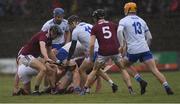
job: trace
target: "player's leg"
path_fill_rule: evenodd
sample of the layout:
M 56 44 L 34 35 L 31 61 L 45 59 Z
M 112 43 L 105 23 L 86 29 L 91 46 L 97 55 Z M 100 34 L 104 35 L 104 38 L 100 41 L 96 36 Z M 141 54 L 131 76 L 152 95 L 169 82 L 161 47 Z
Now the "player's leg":
M 132 65 L 134 63 L 138 60 L 138 55 L 134 54 L 136 55 L 130 54 L 127 53 L 127 56 L 124 58 L 122 60 L 123 63 L 126 68 L 126 69 L 131 76 L 135 78 L 135 79 L 140 85 L 141 91 L 141 95 L 142 95 L 146 92 L 147 82 L 141 77 L 143 76 L 139 76 L 141 75 L 136 71 Z
M 134 92 L 132 88 L 132 85 L 130 77 L 127 71 L 128 70 L 125 70 L 123 62 L 121 61 L 122 57 L 121 58 L 120 54 L 116 54 L 118 55 L 114 55 L 111 57 L 112 59 L 113 60 L 120 70 L 121 71 L 123 80 L 127 86 L 128 90 L 130 94 L 134 94 Z
M 84 87 L 84 85 L 87 79 L 87 75 L 86 71 L 91 69 L 92 67 L 93 69 L 93 62 L 87 61 L 89 60 L 85 58 L 83 62 L 82 63 L 79 68 L 79 72 L 81 80 L 81 87 Z
M 13 93 L 12 95 L 15 96 L 20 94 L 19 91 L 20 93 L 19 84 L 19 79 L 20 81 L 18 74 L 18 70 L 19 62 L 18 62 L 20 57 L 19 56 L 16 60 L 16 65 L 17 63 L 16 70 L 16 71 L 14 79 Z
M 95 92 L 97 93 L 101 90 L 102 86 L 102 78 L 98 75 L 96 75 L 96 76 L 90 85 L 91 85 L 91 87 L 95 84 L 96 85 L 95 88 Z M 88 89 L 87 88 L 86 93 L 90 93 L 90 89 Z
M 57 86 L 56 91 L 57 94 L 62 94 L 66 92 L 66 88 L 71 84 L 73 75 L 72 72 L 73 71 L 67 71 L 64 76 L 60 79 Z
M 78 70 L 78 66 L 76 64 L 76 67 L 74 71 L 73 72 L 72 85 L 73 83 L 74 93 L 80 94 L 79 93 L 81 92 L 80 81 L 81 83 L 80 75 Z
M 37 70 L 38 72 L 39 70 L 39 72 L 36 77 L 35 80 L 35 86 L 33 94 L 36 95 L 40 95 L 39 90 L 39 88 L 43 78 L 44 78 L 45 75 L 47 70 L 46 69 L 45 65 L 37 59 L 34 59 L 30 61 L 29 66 Z M 49 64 L 48 62 L 47 64 Z
M 148 69 L 152 71 L 153 74 L 159 81 L 163 86 L 165 89 L 168 95 L 172 95 L 173 93 L 173 92 L 170 87 L 165 77 L 157 68 L 154 60 L 151 53 L 149 52 L 148 52 L 144 53 L 144 55 L 143 60 Z
M 101 90 L 102 86 L 102 80 L 100 76 L 97 76 L 96 81 L 96 87 L 95 92 L 97 93 Z
M 87 89 L 92 85 L 90 84 L 94 81 L 93 80 L 95 77 L 98 71 L 98 69 L 99 71 L 102 66 L 103 66 L 104 62 L 103 61 L 105 60 L 98 61 L 97 62 L 98 58 L 95 62 L 93 69 L 89 75 L 88 76 L 84 87 L 81 93 L 81 95 L 84 95 L 85 94 Z
M 19 77 L 17 73 L 19 72 L 16 72 L 14 79 L 13 94 L 12 93 L 13 96 L 20 95 L 18 94 L 19 90 Z
M 109 83 L 112 88 L 113 93 L 115 93 L 118 89 L 118 87 L 107 74 L 108 73 L 102 72 L 104 71 L 100 69 L 99 71 L 98 69 L 97 75 L 100 76 Z
M 34 69 L 28 66 L 23 65 L 25 64 L 20 64 L 22 65 L 19 65 L 18 70 L 18 75 L 21 80 L 22 80 L 23 84 L 23 90 L 21 87 L 21 94 L 26 95 L 31 93 L 31 87 L 30 84 L 31 86 L 30 82 L 32 78 L 32 76 L 37 75 L 38 71 L 37 71 Z
M 58 70 L 57 66 L 56 66 L 52 64 L 48 65 L 46 63 L 47 73 L 46 71 L 46 76 L 50 86 L 51 90 L 51 94 L 54 94 L 55 92 L 56 84 L 55 86 L 56 81 L 56 77 L 57 71 Z

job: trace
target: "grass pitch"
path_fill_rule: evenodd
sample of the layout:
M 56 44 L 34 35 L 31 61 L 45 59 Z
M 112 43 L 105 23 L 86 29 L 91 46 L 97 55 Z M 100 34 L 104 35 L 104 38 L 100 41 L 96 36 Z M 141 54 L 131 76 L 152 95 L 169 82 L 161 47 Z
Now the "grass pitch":
M 111 78 L 115 81 L 114 82 L 118 84 L 119 88 L 118 92 L 116 93 L 112 93 L 111 88 L 107 82 L 103 81 L 103 86 L 102 90 L 98 93 L 94 93 L 94 91 L 92 88 L 92 93 L 84 96 L 74 95 L 76 94 L 58 95 L 52 95 L 32 96 L 11 96 L 12 92 L 13 80 L 14 76 L 8 75 L 0 75 L 0 103 L 133 103 L 180 103 L 180 71 L 176 71 L 172 72 L 163 72 L 172 88 L 175 93 L 175 95 L 169 96 L 166 94 L 163 88 L 153 75 L 150 73 L 141 73 L 143 77 L 148 83 L 147 91 L 145 95 L 141 96 L 140 94 L 140 90 L 139 85 L 134 79 L 132 79 L 133 87 L 136 93 L 137 94 L 132 96 L 128 93 L 127 88 L 122 80 L 121 75 L 118 73 L 114 74 L 110 74 Z

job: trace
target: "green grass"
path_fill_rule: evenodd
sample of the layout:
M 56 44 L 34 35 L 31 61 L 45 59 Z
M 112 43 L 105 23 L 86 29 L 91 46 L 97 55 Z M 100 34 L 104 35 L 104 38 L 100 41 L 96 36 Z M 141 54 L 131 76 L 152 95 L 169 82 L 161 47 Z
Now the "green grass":
M 147 93 L 141 97 L 139 89 L 139 84 L 135 81 L 132 78 L 133 87 L 137 94 L 133 96 L 129 95 L 129 94 L 125 85 L 123 82 L 120 74 L 112 74 L 110 75 L 114 81 L 114 82 L 118 84 L 119 88 L 119 90 L 117 93 L 113 94 L 109 85 L 104 81 L 103 82 L 103 87 L 100 93 L 94 93 L 94 90 L 92 90 L 92 94 L 90 94 L 83 96 L 75 95 L 71 94 L 65 95 L 52 95 L 32 96 L 11 96 L 13 83 L 13 78 L 15 77 L 8 75 L 0 75 L 0 103 L 6 103 L 4 102 L 13 103 L 32 103 L 36 102 L 43 103 L 43 102 L 48 103 L 93 103 L 115 103 L 119 102 L 124 103 L 132 103 L 130 102 L 139 103 L 153 103 L 151 102 L 161 103 L 165 102 L 166 103 L 175 103 L 180 102 L 180 71 L 177 71 L 173 72 L 163 72 L 163 73 L 166 77 L 167 78 L 169 83 L 175 92 L 175 95 L 171 96 L 166 95 L 166 94 L 163 88 L 153 75 L 150 73 L 142 73 L 143 78 L 148 81 Z

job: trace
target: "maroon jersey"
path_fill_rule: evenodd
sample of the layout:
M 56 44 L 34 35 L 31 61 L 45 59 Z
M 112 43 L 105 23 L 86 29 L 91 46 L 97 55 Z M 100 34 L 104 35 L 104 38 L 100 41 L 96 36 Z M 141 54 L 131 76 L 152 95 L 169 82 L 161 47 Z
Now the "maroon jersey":
M 19 54 L 26 55 L 31 55 L 35 57 L 39 57 L 41 55 L 40 46 L 39 42 L 42 41 L 44 41 L 46 44 L 46 46 L 51 46 L 52 40 L 45 35 L 47 33 L 40 31 L 42 32 L 39 32 L 34 35 L 33 36 L 29 42 L 23 46 L 24 47 L 20 50 Z
M 115 24 L 109 21 L 101 20 L 99 22 L 94 25 L 91 31 L 91 35 L 95 35 L 97 39 L 99 46 L 98 54 L 105 56 L 118 54 L 119 53 L 118 48 L 119 48 L 119 44 L 117 36 L 117 26 L 118 28 L 117 24 Z

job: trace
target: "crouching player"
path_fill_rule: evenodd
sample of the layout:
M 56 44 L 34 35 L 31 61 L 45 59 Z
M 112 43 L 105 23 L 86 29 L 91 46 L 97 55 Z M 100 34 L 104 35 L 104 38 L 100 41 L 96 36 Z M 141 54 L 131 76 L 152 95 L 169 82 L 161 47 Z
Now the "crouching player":
M 65 74 L 64 75 L 61 79 L 56 79 L 58 80 L 57 85 L 56 92 L 60 94 L 64 93 L 68 93 L 72 92 L 76 93 L 80 93 L 81 89 L 80 88 L 80 78 L 78 70 L 78 67 L 76 63 L 76 60 L 80 59 L 85 57 L 85 52 L 84 54 L 85 48 L 85 47 L 81 45 L 79 41 L 73 41 L 68 43 L 58 50 L 59 51 L 55 53 L 57 53 L 56 56 L 60 63 L 62 63 L 61 66 L 63 66 L 59 69 L 64 69 Z
M 22 94 L 30 94 L 31 92 L 31 87 L 30 89 L 31 84 L 31 80 L 32 76 L 36 75 L 35 84 L 35 90 L 33 93 L 33 94 L 38 95 L 40 95 L 39 88 L 40 85 L 43 78 L 46 74 L 49 75 L 45 72 L 47 72 L 47 68 L 45 67 L 52 67 L 52 69 L 56 69 L 56 65 L 50 64 L 54 62 L 50 59 L 51 49 L 51 47 L 52 39 L 56 38 L 59 34 L 58 33 L 59 29 L 56 25 L 52 25 L 54 26 L 51 26 L 48 32 L 47 32 L 45 36 L 44 33 L 40 32 L 39 32 L 34 35 L 33 36 L 29 42 L 22 47 L 18 54 L 17 61 L 18 65 L 17 69 L 16 78 L 17 79 L 19 78 L 23 83 L 23 90 L 21 90 L 19 91 L 24 93 Z M 20 92 L 14 92 L 14 96 L 15 95 Z M 41 56 L 42 54 L 42 58 L 38 58 Z M 15 80 L 17 81 L 19 80 Z

